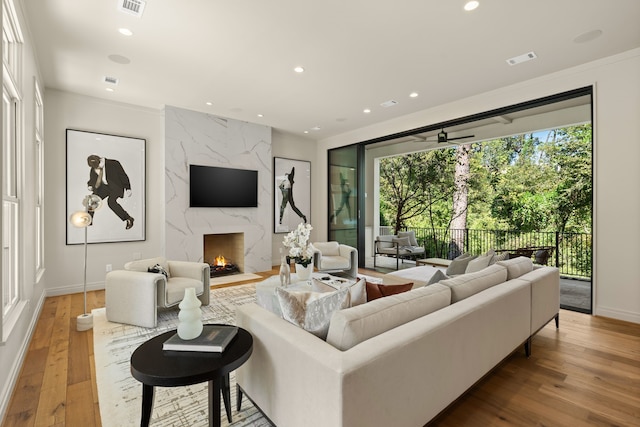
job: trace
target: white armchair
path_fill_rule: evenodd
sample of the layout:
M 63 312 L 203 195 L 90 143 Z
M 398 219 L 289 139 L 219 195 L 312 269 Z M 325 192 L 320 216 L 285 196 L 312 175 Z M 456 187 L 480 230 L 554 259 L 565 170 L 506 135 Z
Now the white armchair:
M 314 266 L 321 272 L 344 272 L 349 276 L 355 278 L 358 273 L 358 256 L 357 249 L 347 245 L 341 244 L 335 240 L 328 242 L 316 242 L 312 244 L 314 248 Z
M 105 296 L 106 316 L 109 321 L 130 324 L 150 328 L 157 326 L 157 307 L 166 308 L 175 306 L 182 301 L 185 289 L 191 287 L 196 288 L 196 293 L 203 305 L 209 305 L 210 289 L 210 266 L 205 263 L 201 263 L 182 261 L 168 261 L 162 257 L 133 261 L 125 264 L 124 270 L 117 270 L 107 273 L 105 284 Z M 168 279 L 163 273 L 152 273 L 147 270 L 157 264 L 164 268 L 168 274 Z

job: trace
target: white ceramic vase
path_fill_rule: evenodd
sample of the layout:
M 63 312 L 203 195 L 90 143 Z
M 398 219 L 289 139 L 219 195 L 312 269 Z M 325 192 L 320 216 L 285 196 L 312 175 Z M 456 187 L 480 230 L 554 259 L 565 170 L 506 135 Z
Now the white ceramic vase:
M 184 297 L 179 306 L 180 309 L 178 317 L 179 321 L 177 333 L 180 338 L 184 340 L 190 340 L 199 336 L 203 329 L 202 316 L 202 312 L 200 308 L 201 302 L 196 295 L 195 288 L 186 288 Z
M 298 280 L 309 280 L 313 271 L 313 260 L 311 260 L 311 262 L 305 267 L 301 264 L 295 263 L 295 270 Z

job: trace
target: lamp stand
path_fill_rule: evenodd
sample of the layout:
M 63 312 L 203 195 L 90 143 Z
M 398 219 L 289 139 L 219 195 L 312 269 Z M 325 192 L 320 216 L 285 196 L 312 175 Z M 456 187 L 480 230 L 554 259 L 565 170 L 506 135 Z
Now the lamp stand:
M 84 227 L 84 262 L 83 285 L 84 307 L 84 313 L 77 317 L 77 331 L 83 331 L 88 330 L 93 328 L 93 317 L 92 313 L 87 313 L 87 294 L 86 290 L 87 278 L 87 228 L 89 227 Z

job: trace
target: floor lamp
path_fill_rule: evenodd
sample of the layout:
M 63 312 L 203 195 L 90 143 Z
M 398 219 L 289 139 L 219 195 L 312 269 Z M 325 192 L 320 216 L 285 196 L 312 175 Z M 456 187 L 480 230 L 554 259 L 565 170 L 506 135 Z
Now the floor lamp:
M 75 211 L 70 217 L 70 221 L 73 226 L 80 228 L 84 228 L 84 267 L 83 282 L 84 304 L 84 314 L 77 316 L 77 331 L 84 331 L 93 328 L 93 317 L 91 313 L 87 313 L 87 294 L 86 290 L 87 278 L 87 235 L 88 227 L 92 222 L 92 213 L 101 207 L 102 203 L 102 199 L 98 196 L 94 194 L 86 195 L 82 203 L 85 208 L 83 211 Z

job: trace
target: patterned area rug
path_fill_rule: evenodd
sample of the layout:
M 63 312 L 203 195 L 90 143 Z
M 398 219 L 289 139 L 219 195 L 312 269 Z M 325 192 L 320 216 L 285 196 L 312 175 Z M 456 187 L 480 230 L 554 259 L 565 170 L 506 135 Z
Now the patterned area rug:
M 140 425 L 142 385 L 130 375 L 130 358 L 133 351 L 145 341 L 163 332 L 177 327 L 178 310 L 167 310 L 158 314 L 158 328 L 151 329 L 108 322 L 103 308 L 93 310 L 94 320 L 94 347 L 95 363 L 101 419 L 103 427 L 115 427 Z M 208 395 L 205 383 L 184 387 L 156 387 L 151 424 L 157 426 L 208 426 Z M 235 324 L 235 306 L 255 302 L 255 284 L 248 284 L 211 290 L 210 306 L 202 308 L 204 321 L 208 323 L 220 323 Z M 228 423 L 222 402 L 222 426 L 239 427 L 268 427 L 272 426 L 245 396 L 243 400 L 241 413 L 236 411 L 236 396 L 235 377 L 233 371 L 230 376 L 233 424 Z

